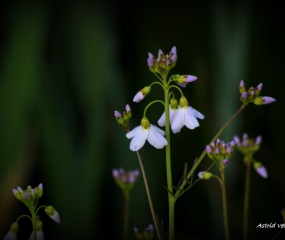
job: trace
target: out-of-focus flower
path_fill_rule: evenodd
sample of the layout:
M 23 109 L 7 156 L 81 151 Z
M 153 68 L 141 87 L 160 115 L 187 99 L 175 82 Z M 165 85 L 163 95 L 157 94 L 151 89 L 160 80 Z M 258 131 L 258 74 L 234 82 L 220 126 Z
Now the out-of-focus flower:
M 55 207 L 49 206 L 45 208 L 45 211 L 47 215 L 57 223 L 60 223 L 60 218 L 59 213 L 53 208 Z
M 264 178 L 267 178 L 268 176 L 266 168 L 259 162 L 257 162 L 255 161 L 253 165 L 254 168 L 259 175 Z
M 4 236 L 3 240 L 16 240 L 17 238 L 17 234 L 19 227 L 18 223 L 16 222 L 14 223 L 10 226 L 10 229 L 8 233 Z

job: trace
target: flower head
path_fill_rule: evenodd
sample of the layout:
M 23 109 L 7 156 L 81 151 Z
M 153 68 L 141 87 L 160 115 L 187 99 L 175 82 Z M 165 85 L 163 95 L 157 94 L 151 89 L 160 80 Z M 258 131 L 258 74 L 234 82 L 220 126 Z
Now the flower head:
M 258 136 L 254 139 L 250 139 L 246 133 L 244 133 L 241 139 L 237 136 L 233 136 L 235 137 L 233 138 L 236 144 L 238 150 L 244 154 L 244 155 L 248 155 L 249 154 L 252 156 L 255 152 L 259 150 L 262 139 L 262 137 L 260 136 Z
M 167 141 L 164 136 L 165 132 L 159 128 L 149 123 L 148 119 L 145 116 L 141 121 L 141 125 L 136 127 L 131 131 L 126 134 L 126 138 L 130 139 L 132 138 L 130 145 L 130 149 L 133 151 L 137 151 L 141 148 L 142 148 L 146 141 L 146 140 L 153 146 L 158 149 L 160 149 L 167 145 Z
M 120 125 L 124 125 L 123 126 L 128 132 L 129 128 L 129 122 L 131 118 L 132 114 L 131 109 L 128 103 L 125 108 L 125 110 L 122 114 L 119 112 L 115 110 L 114 115 L 117 121 Z
M 118 169 L 113 169 L 112 174 L 114 178 L 116 183 L 124 190 L 130 190 L 134 185 L 140 173 L 140 171 L 139 170 L 135 170 L 127 172 L 122 168 Z
M 228 160 L 233 152 L 234 150 L 235 145 L 234 141 L 231 141 L 227 143 L 224 142 L 219 139 L 217 139 L 216 142 L 212 142 L 211 144 L 206 146 L 206 152 L 209 158 L 213 160 L 217 163 L 219 167 L 223 168 L 228 164 Z
M 136 239 L 139 240 L 145 239 L 146 240 L 150 240 L 154 238 L 154 228 L 153 224 L 149 224 L 149 226 L 142 231 L 138 231 L 140 230 L 136 227 L 134 229 L 134 234 Z
M 266 96 L 260 96 L 263 85 L 262 83 L 258 84 L 257 87 L 251 87 L 247 89 L 246 88 L 243 80 L 240 81 L 239 90 L 241 94 L 240 100 L 242 101 L 244 106 L 251 102 L 252 102 L 257 105 L 263 105 L 272 103 L 276 101 L 274 98 Z
M 180 100 L 179 104 L 180 106 L 174 115 L 171 124 L 171 128 L 173 133 L 177 133 L 181 131 L 181 128 L 185 125 L 187 128 L 192 129 L 193 129 L 199 126 L 199 122 L 198 122 L 197 118 L 202 119 L 204 119 L 204 115 L 195 109 L 189 106 L 188 107 L 188 102 L 185 97 L 182 97 Z
M 154 57 L 153 54 L 149 53 L 148 54 L 147 64 L 151 72 L 161 74 L 159 75 L 167 74 L 171 68 L 172 68 L 175 66 L 177 59 L 177 51 L 175 46 L 171 49 L 170 53 L 165 55 L 161 49 L 159 49 L 157 58 Z
M 27 205 L 29 202 L 33 202 L 36 198 L 40 198 L 43 194 L 43 186 L 41 182 L 38 186 L 33 189 L 33 188 L 30 187 L 32 186 L 28 186 L 26 190 L 24 190 L 20 187 L 17 187 L 17 189 L 12 189 L 12 191 L 14 195 L 17 199 L 21 201 L 25 204 Z

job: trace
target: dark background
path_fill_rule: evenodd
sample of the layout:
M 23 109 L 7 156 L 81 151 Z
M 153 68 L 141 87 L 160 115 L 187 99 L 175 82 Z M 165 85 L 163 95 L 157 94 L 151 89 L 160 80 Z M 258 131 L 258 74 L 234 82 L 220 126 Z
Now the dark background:
M 62 221 L 58 226 L 40 211 L 46 239 L 96 239 L 103 235 L 105 239 L 122 239 L 123 200 L 121 191 L 115 184 L 111 174 L 113 168 L 124 167 L 127 171 L 140 168 L 135 153 L 131 152 L 123 128 L 117 124 L 113 115 L 114 110 L 123 111 L 128 102 L 133 112 L 131 127 L 138 126 L 145 107 L 149 102 L 163 96 L 155 86 L 146 100 L 138 104 L 132 102 L 133 94 L 156 79 L 149 71 L 146 62 L 148 51 L 156 56 L 159 48 L 168 53 L 173 46 L 177 46 L 178 62 L 172 73 L 197 75 L 199 80 L 185 87 L 184 93 L 192 106 L 205 115 L 200 127 L 193 131 L 183 128 L 180 134 L 172 135 L 173 175 L 175 185 L 182 174 L 185 161 L 190 166 L 223 124 L 240 106 L 238 87 L 242 78 L 248 87 L 263 83 L 262 95 L 278 99 L 274 104 L 263 106 L 249 105 L 220 137 L 225 141 L 230 141 L 235 134 L 240 136 L 246 131 L 252 139 L 259 135 L 263 137 L 261 148 L 255 155 L 255 159 L 262 162 L 268 170 L 269 179 L 262 179 L 252 169 L 249 228 L 250 239 L 271 239 L 279 229 L 260 229 L 255 227 L 260 223 L 282 223 L 281 210 L 285 205 L 284 172 L 284 86 L 285 24 L 284 9 L 279 1 L 221 1 L 217 0 L 177 1 L 52 1 L 0 1 L 0 220 L 0 237 L 4 236 L 18 216 L 27 212 L 23 204 L 14 198 L 11 189 L 20 186 L 25 189 L 28 184 L 35 188 L 41 181 L 44 187 L 44 195 L 40 203 L 54 206 L 60 214 Z M 176 205 L 176 232 L 188 239 L 223 239 L 223 231 L 221 192 L 216 180 L 201 182 L 179 199 Z M 141 151 L 149 181 L 155 208 L 167 232 L 167 193 L 163 187 L 166 183 L 165 172 L 164 151 L 155 149 L 146 144 Z M 236 151 L 226 171 L 231 238 L 241 240 L 243 192 L 245 168 L 240 154 Z M 130 219 L 130 237 L 134 226 L 144 230 L 152 220 L 141 176 L 131 194 Z M 28 239 L 32 227 L 26 218 L 20 222 L 19 239 Z M 158 105 L 148 110 L 148 118 L 155 124 L 163 110 Z M 211 162 L 206 157 L 198 170 L 204 170 Z M 278 239 L 282 239 L 283 230 Z

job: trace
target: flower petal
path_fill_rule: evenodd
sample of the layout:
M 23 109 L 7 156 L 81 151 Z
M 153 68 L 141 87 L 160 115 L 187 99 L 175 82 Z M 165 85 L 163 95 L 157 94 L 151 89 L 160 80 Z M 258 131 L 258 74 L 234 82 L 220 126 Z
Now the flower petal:
M 193 129 L 199 126 L 199 123 L 197 119 L 196 118 L 193 113 L 192 108 L 188 107 L 186 113 L 187 113 L 185 117 L 184 122 L 185 126 L 190 129 Z
M 162 127 L 165 126 L 165 112 L 163 112 L 163 113 L 159 119 L 158 121 L 158 125 Z
M 167 141 L 163 135 L 161 133 L 162 130 L 156 127 L 153 125 L 151 125 L 149 131 L 149 133 L 147 139 L 150 144 L 156 148 L 159 149 L 163 148 L 166 144 L 167 146 Z M 160 130 L 159 132 L 158 129 Z
M 190 108 L 194 117 L 201 119 L 204 119 L 204 115 L 200 113 L 200 112 L 193 108 L 189 106 L 188 108 Z
M 141 131 L 141 127 L 142 129 L 141 125 L 136 127 L 126 134 L 126 137 L 129 139 L 133 137 L 140 131 Z
M 158 132 L 162 135 L 164 136 L 165 135 L 165 131 L 163 131 L 163 130 L 159 128 L 154 125 L 150 124 L 151 128 Z
M 181 129 L 184 125 L 184 118 L 186 113 L 186 109 L 184 108 L 179 108 L 176 112 L 174 116 L 172 121 L 171 128 L 174 134 L 175 133 L 181 132 L 180 131 Z
M 137 92 L 133 99 L 133 102 L 137 102 L 137 103 L 141 101 L 145 98 L 145 94 L 144 96 L 143 94 L 140 90 L 139 92 Z
M 133 151 L 137 151 L 144 145 L 149 133 L 149 130 L 142 128 L 144 127 L 138 126 L 140 127 L 140 131 L 137 131 L 135 136 L 132 139 L 130 145 L 130 149 Z

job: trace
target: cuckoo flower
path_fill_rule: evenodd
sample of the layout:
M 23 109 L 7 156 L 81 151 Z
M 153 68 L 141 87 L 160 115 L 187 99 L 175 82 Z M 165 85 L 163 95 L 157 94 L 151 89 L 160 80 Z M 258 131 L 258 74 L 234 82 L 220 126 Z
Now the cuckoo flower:
M 202 119 L 204 119 L 204 115 L 195 109 L 189 106 L 188 103 L 187 99 L 185 97 L 181 97 L 179 104 L 180 106 L 174 115 L 171 124 L 171 128 L 173 133 L 177 133 L 181 131 L 181 128 L 185 125 L 187 128 L 192 129 L 193 129 L 199 126 L 199 122 L 198 122 L 197 118 Z
M 141 125 L 136 127 L 131 131 L 126 134 L 126 138 L 130 139 L 132 138 L 130 145 L 130 149 L 133 151 L 137 151 L 142 148 L 146 141 L 146 140 L 153 146 L 158 149 L 160 149 L 167 145 L 167 141 L 164 136 L 165 132 L 159 128 L 149 123 L 148 119 L 145 116 L 141 121 Z
M 171 125 L 174 116 L 178 109 L 178 103 L 176 99 L 175 98 L 171 98 L 170 100 L 169 111 L 169 117 L 170 123 Z M 164 111 L 162 115 L 158 121 L 159 126 L 163 127 L 164 125 L 165 127 L 165 113 Z

